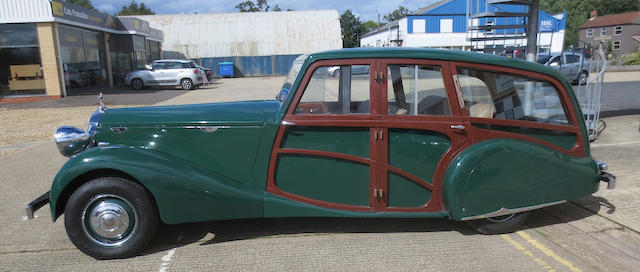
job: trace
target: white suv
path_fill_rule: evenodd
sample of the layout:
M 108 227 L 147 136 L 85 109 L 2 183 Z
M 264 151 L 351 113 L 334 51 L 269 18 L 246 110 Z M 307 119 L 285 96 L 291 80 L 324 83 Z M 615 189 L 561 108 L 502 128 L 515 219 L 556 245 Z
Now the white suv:
M 180 86 L 184 89 L 193 89 L 202 84 L 203 71 L 191 60 L 157 60 L 152 62 L 149 70 L 140 70 L 129 73 L 125 78 L 125 84 L 138 90 L 143 88 L 146 86 Z

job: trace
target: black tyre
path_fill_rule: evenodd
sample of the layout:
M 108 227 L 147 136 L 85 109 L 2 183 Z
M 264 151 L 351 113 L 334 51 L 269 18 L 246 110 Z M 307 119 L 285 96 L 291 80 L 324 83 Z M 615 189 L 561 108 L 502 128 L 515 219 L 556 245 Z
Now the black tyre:
M 576 80 L 576 83 L 580 85 L 585 85 L 587 83 L 588 77 L 588 73 L 586 71 L 582 71 L 578 76 Z
M 146 189 L 137 183 L 122 178 L 112 177 L 105 177 L 92 180 L 78 188 L 71 196 L 65 208 L 65 227 L 68 235 L 73 244 L 84 253 L 97 259 L 108 259 L 129 257 L 139 252 L 148 245 L 154 236 L 158 223 L 158 214 L 155 204 Z
M 134 89 L 139 90 L 143 89 L 144 88 L 144 84 L 142 80 L 137 78 L 131 81 L 131 85 Z
M 479 232 L 483 234 L 500 234 L 512 232 L 518 229 L 525 221 L 529 215 L 529 212 L 522 212 L 524 213 L 519 213 L 500 216 L 489 218 L 467 221 L 468 224 Z
M 188 79 L 186 78 L 181 80 L 181 85 L 182 89 L 186 90 L 190 90 L 194 89 L 194 85 L 191 79 Z

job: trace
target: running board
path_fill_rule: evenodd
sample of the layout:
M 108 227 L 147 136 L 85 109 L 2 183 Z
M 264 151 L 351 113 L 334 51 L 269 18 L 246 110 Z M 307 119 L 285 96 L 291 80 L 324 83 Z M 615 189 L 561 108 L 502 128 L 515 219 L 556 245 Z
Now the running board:
M 512 209 L 505 208 L 503 207 L 495 211 L 488 213 L 480 215 L 465 217 L 460 220 L 464 221 L 473 220 L 493 217 L 506 215 L 523 212 L 537 209 L 555 205 L 560 204 L 566 202 L 565 200 L 558 201 L 549 203 L 545 203 L 537 205 Z

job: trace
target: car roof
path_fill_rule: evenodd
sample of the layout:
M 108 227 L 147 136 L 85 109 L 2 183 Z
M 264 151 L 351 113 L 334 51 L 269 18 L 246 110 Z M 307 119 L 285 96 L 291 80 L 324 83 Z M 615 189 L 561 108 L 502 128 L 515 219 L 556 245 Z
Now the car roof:
M 458 61 L 494 65 L 531 71 L 549 75 L 559 79 L 564 78 L 560 73 L 543 65 L 537 63 L 511 58 L 488 54 L 457 50 L 452 50 L 425 48 L 397 47 L 369 47 L 367 48 L 353 48 L 333 50 L 310 54 L 308 58 L 312 60 L 351 58 L 400 58 L 429 59 L 449 61 Z
M 192 60 L 176 59 L 163 59 L 159 60 L 155 60 L 152 62 L 177 62 L 186 63 L 193 62 Z

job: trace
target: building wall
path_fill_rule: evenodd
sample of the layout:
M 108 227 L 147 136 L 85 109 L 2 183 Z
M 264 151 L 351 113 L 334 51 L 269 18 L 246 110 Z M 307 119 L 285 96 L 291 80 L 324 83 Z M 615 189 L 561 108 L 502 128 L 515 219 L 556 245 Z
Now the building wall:
M 45 85 L 46 95 L 58 97 L 62 96 L 62 91 L 60 79 L 60 72 L 56 54 L 57 50 L 55 27 L 53 23 L 37 23 L 37 30 L 40 48 L 40 53 L 42 64 L 43 74 L 45 81 Z
M 612 50 L 611 53 L 614 57 L 619 57 L 624 54 L 628 54 L 636 52 L 640 46 L 640 42 L 633 39 L 634 34 L 640 33 L 640 25 L 622 25 L 622 35 L 614 35 L 615 26 L 610 26 L 589 28 L 593 30 L 593 37 L 588 37 L 586 36 L 588 28 L 580 29 L 580 40 L 592 46 L 597 47 L 601 41 L 607 42 L 611 41 L 613 46 L 613 41 L 621 41 L 621 46 L 620 50 Z M 605 28 L 605 35 L 601 35 L 601 29 Z
M 201 14 L 163 15 L 134 16 L 150 23 L 151 27 L 158 28 L 164 31 L 163 51 L 167 57 L 173 52 L 178 53 L 189 59 L 244 56 L 262 56 L 304 54 L 327 50 L 342 48 L 341 32 L 338 13 L 334 10 L 314 11 L 253 12 L 249 13 Z

